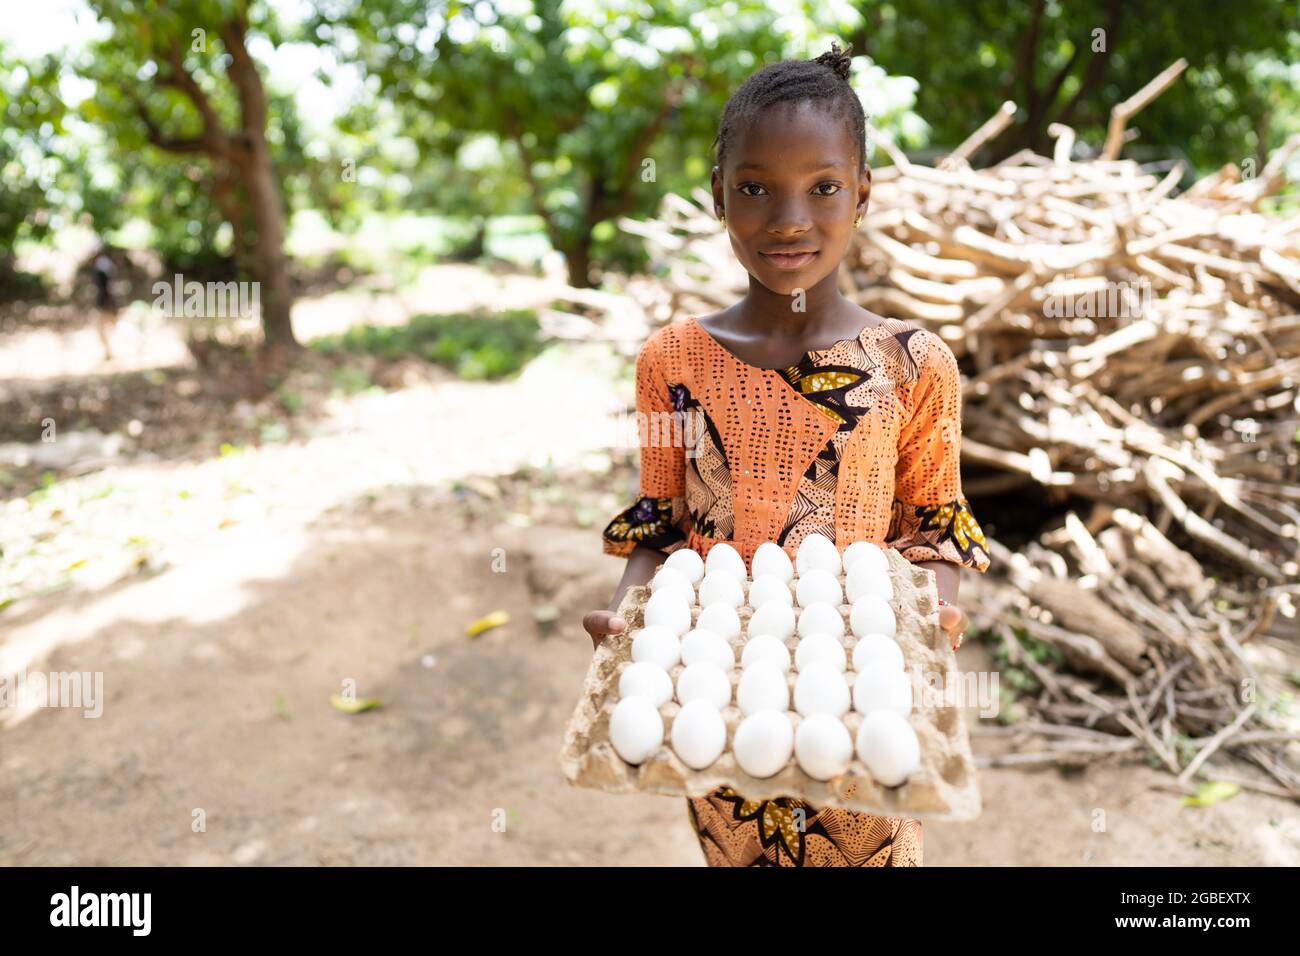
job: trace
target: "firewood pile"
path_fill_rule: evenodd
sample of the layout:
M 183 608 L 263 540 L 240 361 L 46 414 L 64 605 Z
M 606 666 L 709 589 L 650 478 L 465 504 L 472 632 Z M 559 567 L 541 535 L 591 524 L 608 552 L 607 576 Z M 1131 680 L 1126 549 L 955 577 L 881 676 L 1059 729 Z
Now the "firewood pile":
M 1260 210 L 1285 182 L 1284 167 L 1300 147 L 1294 136 L 1257 171 L 1225 167 L 1178 193 L 1182 162 L 1160 175 L 1119 156 L 1128 119 L 1176 78 L 1181 60 L 1115 109 L 1107 142 L 1094 159 L 1076 159 L 1075 132 L 1056 125 L 1052 157 L 1023 151 L 991 167 L 974 169 L 968 158 L 1007 125 L 1015 108 L 1010 103 L 934 168 L 912 162 L 887 140 L 877 139 L 893 165 L 874 169 L 870 209 L 840 269 L 843 293 L 864 307 L 938 332 L 961 360 L 964 372 L 963 445 L 966 495 L 978 516 L 981 497 L 1040 489 L 1069 508 L 1011 550 L 990 535 L 991 571 L 963 579 L 963 601 L 978 632 L 1001 637 L 1007 664 L 1035 678 L 1012 726 L 983 728 L 1012 738 L 1012 750 L 981 763 L 1077 763 L 1129 753 L 1167 768 L 1187 790 L 1213 754 L 1232 754 L 1263 769 L 1243 776 L 1216 767 L 1213 778 L 1299 799 L 1298 727 L 1273 705 L 1284 688 L 1275 674 L 1296 670 L 1300 576 L 1300 216 L 1281 218 Z M 648 240 L 660 294 L 647 308 L 659 321 L 726 308 L 744 296 L 748 280 L 713 212 L 712 195 L 697 189 L 693 201 L 669 194 L 656 221 L 620 223 Z

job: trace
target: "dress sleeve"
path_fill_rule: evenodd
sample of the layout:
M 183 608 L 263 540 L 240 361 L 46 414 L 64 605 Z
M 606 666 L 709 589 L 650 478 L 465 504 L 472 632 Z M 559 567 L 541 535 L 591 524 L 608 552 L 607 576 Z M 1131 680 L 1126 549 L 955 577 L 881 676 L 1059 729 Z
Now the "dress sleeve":
M 959 368 L 950 347 L 936 334 L 925 329 L 916 335 L 924 336 L 928 345 L 917 380 L 911 386 L 910 401 L 905 402 L 911 415 L 900 431 L 893 504 L 886 546 L 897 549 L 911 562 L 942 560 L 980 572 L 986 571 L 990 563 L 985 538 L 961 490 L 960 463 L 962 395 Z
M 640 457 L 639 498 L 610 521 L 603 531 L 602 551 L 607 554 L 627 557 L 639 543 L 668 553 L 685 545 L 685 446 L 680 437 L 683 433 L 683 393 L 667 380 L 658 336 L 651 336 L 639 351 L 636 361 L 636 415 Z

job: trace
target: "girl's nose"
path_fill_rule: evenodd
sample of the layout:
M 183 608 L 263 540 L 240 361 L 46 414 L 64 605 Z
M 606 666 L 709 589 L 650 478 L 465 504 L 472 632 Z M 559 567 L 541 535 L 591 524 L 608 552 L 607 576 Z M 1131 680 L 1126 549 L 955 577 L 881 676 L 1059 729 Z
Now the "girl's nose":
M 805 231 L 811 226 L 811 219 L 801 201 L 796 198 L 779 204 L 768 223 L 768 233 L 776 238 L 796 236 Z

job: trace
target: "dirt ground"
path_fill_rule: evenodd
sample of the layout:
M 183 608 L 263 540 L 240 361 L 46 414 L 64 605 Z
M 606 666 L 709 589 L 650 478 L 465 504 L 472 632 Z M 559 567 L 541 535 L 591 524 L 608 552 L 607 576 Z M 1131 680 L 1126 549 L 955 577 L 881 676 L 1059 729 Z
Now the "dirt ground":
M 599 429 L 601 413 L 629 395 L 610 379 L 615 358 L 595 348 L 549 351 L 514 382 L 480 385 L 438 375 L 398 388 L 332 400 L 304 436 L 222 457 L 126 461 L 58 485 L 45 499 L 0 501 L 0 544 L 30 571 L 21 598 L 0 612 L 0 670 L 103 672 L 103 715 L 92 719 L 71 708 L 0 709 L 0 865 L 140 865 L 237 864 L 704 865 L 680 798 L 613 796 L 568 786 L 557 755 L 591 653 L 580 615 L 607 603 L 622 562 L 600 553 L 599 526 L 633 492 L 626 449 L 610 450 Z M 1167 774 L 1133 762 L 1064 773 L 1054 769 L 984 769 L 979 773 L 985 813 L 972 823 L 926 823 L 925 865 L 1300 865 L 1300 816 L 1291 802 L 1247 791 L 1207 808 L 1183 808 Z M 342 714 L 329 701 L 349 684 L 383 705 L 361 714 Z M 465 625 L 496 609 L 509 613 L 509 623 L 469 640 Z M 987 667 L 987 650 L 976 641 L 961 649 L 963 667 Z M 994 752 L 1002 741 L 977 736 L 976 754 Z M 37 579 L 60 582 L 57 591 L 28 586 Z

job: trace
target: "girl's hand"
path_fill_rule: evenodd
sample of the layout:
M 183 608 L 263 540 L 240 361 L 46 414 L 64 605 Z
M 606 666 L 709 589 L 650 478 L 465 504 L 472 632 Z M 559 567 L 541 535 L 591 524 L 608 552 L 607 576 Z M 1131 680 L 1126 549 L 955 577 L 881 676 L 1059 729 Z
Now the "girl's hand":
M 583 625 L 593 640 L 593 652 L 598 649 L 601 642 L 609 635 L 623 632 L 626 628 L 626 621 L 615 613 L 608 610 L 595 610 L 587 613 L 583 619 Z
M 959 648 L 964 637 L 965 630 L 970 624 L 969 618 L 960 606 L 948 603 L 940 598 L 939 623 L 947 635 L 951 646 L 954 651 Z

